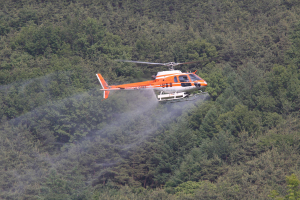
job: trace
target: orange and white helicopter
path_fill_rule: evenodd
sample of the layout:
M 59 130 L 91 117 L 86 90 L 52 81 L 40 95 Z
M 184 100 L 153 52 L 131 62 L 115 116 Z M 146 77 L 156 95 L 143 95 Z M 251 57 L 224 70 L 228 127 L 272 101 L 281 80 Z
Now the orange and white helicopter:
M 155 63 L 138 61 L 124 60 L 117 60 L 119 61 L 155 65 L 162 65 L 170 67 L 169 71 L 162 71 L 158 72 L 156 76 L 152 76 L 152 80 L 141 82 L 132 83 L 119 85 L 113 85 L 109 86 L 104 79 L 101 74 L 96 74 L 97 77 L 103 89 L 99 89 L 104 91 L 104 99 L 108 98 L 110 91 L 121 90 L 153 90 L 161 92 L 157 97 L 159 101 L 172 100 L 181 99 L 189 97 L 193 91 L 197 91 L 198 89 L 202 93 L 201 89 L 207 86 L 207 82 L 195 74 L 197 72 L 189 73 L 183 73 L 179 70 L 174 70 L 174 66 L 195 63 L 199 61 L 194 62 L 176 63 L 172 62 L 166 63 Z

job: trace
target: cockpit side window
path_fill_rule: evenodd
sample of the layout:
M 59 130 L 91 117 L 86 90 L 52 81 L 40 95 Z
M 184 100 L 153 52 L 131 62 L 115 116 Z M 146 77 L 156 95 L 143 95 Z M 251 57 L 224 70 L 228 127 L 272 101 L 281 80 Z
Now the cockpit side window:
M 189 82 L 189 80 L 187 76 L 188 75 L 183 75 L 179 76 L 179 81 L 182 82 Z
M 192 82 L 193 81 L 202 80 L 200 77 L 194 74 L 189 74 L 189 76 Z
M 177 84 L 178 80 L 176 76 L 174 78 L 174 82 L 176 82 Z

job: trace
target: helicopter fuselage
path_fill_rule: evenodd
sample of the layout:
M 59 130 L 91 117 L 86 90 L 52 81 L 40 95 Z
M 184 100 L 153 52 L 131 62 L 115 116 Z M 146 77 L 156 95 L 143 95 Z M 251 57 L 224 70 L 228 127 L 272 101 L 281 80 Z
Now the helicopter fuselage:
M 164 71 L 158 72 L 154 80 L 152 80 L 141 82 L 133 83 L 118 85 L 114 85 L 108 86 L 101 74 L 97 74 L 98 79 L 103 88 L 104 94 L 104 99 L 108 98 L 109 91 L 116 90 L 145 90 L 149 89 L 159 91 L 161 92 L 161 96 L 163 93 L 172 94 L 168 96 L 173 96 L 173 92 L 176 98 L 179 92 L 183 98 L 187 96 L 187 94 L 197 90 L 201 90 L 203 88 L 207 86 L 207 82 L 195 74 L 195 72 L 191 73 L 183 73 L 179 70 L 172 70 L 168 71 Z

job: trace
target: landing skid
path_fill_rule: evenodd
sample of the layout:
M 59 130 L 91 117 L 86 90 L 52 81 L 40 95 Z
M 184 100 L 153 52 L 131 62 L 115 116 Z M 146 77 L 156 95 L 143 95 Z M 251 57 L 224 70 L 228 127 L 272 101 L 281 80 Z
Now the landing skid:
M 177 93 L 177 92 L 169 94 L 167 94 L 162 91 L 161 91 L 159 95 L 157 97 L 159 102 L 160 101 L 167 101 L 171 100 L 182 99 L 188 96 L 189 95 L 184 92 Z
M 173 102 L 186 101 L 192 101 L 196 99 L 198 95 L 205 94 L 207 93 L 203 92 L 200 89 L 199 93 L 193 94 L 188 94 L 184 92 L 167 94 L 162 92 L 161 90 L 160 94 L 157 97 L 159 102 L 169 101 Z

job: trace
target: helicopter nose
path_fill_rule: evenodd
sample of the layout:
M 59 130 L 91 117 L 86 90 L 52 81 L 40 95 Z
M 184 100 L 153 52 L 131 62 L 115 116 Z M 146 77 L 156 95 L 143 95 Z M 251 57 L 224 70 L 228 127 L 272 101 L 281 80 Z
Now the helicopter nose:
M 201 86 L 207 86 L 207 82 L 206 81 L 202 81 L 204 82 L 201 82 Z

